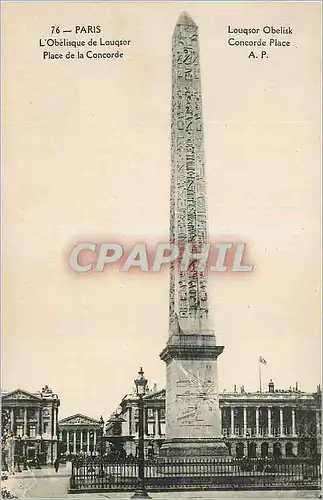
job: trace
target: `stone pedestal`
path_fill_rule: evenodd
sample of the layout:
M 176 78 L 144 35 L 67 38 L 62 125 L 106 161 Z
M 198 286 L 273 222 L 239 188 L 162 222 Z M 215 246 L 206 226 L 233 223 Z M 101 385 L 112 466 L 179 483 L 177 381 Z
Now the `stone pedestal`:
M 217 358 L 224 348 L 216 345 L 214 333 L 205 334 L 195 333 L 173 335 L 159 357 L 166 362 L 167 383 L 166 398 L 166 439 L 160 451 L 162 457 L 193 457 L 228 456 L 228 451 L 221 434 L 221 417 L 220 413 L 217 383 Z

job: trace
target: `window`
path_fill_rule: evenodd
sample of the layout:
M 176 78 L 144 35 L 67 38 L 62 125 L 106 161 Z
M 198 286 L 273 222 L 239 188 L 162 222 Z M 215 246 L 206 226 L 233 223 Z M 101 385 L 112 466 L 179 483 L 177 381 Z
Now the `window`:
M 45 421 L 43 428 L 43 432 L 46 434 L 48 432 L 49 424 L 46 422 Z
M 36 426 L 33 424 L 32 423 L 29 427 L 29 436 L 32 437 L 36 437 Z
M 166 409 L 162 408 L 160 410 L 160 416 L 161 418 L 165 418 L 165 410 Z
M 18 436 L 22 437 L 23 435 L 23 425 L 17 425 L 16 428 L 16 436 Z
M 148 410 L 148 417 L 150 418 L 154 417 L 154 409 L 150 408 Z
M 120 423 L 116 423 L 113 427 L 112 434 L 115 436 L 121 436 L 122 434 L 122 425 Z

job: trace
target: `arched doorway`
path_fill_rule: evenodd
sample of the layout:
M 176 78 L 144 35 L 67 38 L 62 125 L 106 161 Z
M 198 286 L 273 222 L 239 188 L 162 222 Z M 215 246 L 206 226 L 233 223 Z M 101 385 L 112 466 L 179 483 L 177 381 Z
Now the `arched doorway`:
M 244 455 L 244 444 L 242 443 L 237 443 L 236 448 L 236 457 L 238 458 L 242 458 Z
M 273 454 L 274 458 L 278 458 L 282 456 L 282 454 L 281 443 L 277 442 L 273 444 Z
M 288 457 L 292 457 L 294 455 L 293 450 L 293 443 L 291 442 L 287 442 L 286 445 L 286 456 Z
M 248 458 L 256 458 L 257 455 L 256 450 L 256 444 L 255 442 L 252 442 L 248 443 Z
M 268 454 L 269 446 L 267 442 L 265 442 L 261 444 L 261 457 L 264 458 L 268 457 Z

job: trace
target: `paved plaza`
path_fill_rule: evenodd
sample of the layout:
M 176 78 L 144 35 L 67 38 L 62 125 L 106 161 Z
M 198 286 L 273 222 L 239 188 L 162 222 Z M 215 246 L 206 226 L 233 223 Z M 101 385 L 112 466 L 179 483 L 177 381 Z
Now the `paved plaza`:
M 2 486 L 8 488 L 21 499 L 68 499 L 81 499 L 100 500 L 107 498 L 118 500 L 127 500 L 131 498 L 133 492 L 86 493 L 68 494 L 70 471 L 69 463 L 67 466 L 61 466 L 57 474 L 53 467 L 48 467 L 38 470 L 28 470 L 10 477 L 2 482 Z M 152 500 L 175 499 L 189 500 L 192 499 L 206 500 L 213 499 L 238 499 L 240 498 L 256 500 L 261 499 L 270 500 L 282 498 L 292 499 L 309 498 L 319 498 L 319 491 L 193 491 L 189 492 L 154 492 L 150 494 Z

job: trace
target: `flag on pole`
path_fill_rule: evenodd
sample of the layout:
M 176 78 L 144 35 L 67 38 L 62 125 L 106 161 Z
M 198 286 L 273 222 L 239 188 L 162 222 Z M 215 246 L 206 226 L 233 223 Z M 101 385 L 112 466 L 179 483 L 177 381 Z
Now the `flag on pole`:
M 261 393 L 262 391 L 262 382 L 261 365 L 267 365 L 267 362 L 265 358 L 261 356 L 259 356 L 259 366 L 258 364 L 259 372 L 259 387 Z

